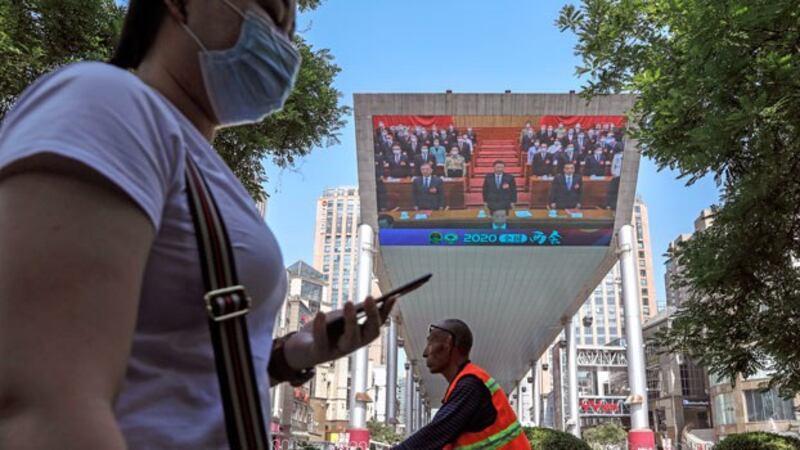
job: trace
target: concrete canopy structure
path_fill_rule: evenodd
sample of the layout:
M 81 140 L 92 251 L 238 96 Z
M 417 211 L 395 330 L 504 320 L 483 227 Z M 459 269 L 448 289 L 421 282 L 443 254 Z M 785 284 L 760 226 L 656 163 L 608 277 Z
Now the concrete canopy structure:
M 414 372 L 421 379 L 424 395 L 435 408 L 447 388 L 441 375 L 430 375 L 422 357 L 429 324 L 445 318 L 460 318 L 470 325 L 475 337 L 472 360 L 487 369 L 508 393 L 521 379 L 616 262 L 617 230 L 631 219 L 640 157 L 634 142 L 626 141 L 614 225 L 614 235 L 609 246 L 535 247 L 472 247 L 380 246 L 376 256 L 375 273 L 384 292 L 425 273 L 434 273 L 434 278 L 427 286 L 401 300 L 399 306 L 400 331 L 409 359 L 415 363 Z M 449 94 L 358 94 L 354 96 L 362 221 L 378 231 L 378 217 L 372 117 L 380 115 L 523 116 L 594 116 L 625 115 L 632 106 L 633 96 L 613 95 L 596 98 L 590 104 L 575 94 Z

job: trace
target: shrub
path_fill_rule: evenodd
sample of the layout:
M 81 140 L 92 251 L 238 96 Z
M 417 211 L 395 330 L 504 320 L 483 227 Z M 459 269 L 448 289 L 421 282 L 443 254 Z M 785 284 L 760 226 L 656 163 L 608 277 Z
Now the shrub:
M 746 433 L 734 434 L 727 437 L 714 447 L 714 450 L 800 450 L 800 441 L 796 438 L 790 437 L 764 432 L 748 432 Z
M 531 444 L 532 448 L 536 450 L 591 450 L 590 446 L 585 442 L 568 433 L 552 429 L 536 427 L 524 428 L 526 436 Z

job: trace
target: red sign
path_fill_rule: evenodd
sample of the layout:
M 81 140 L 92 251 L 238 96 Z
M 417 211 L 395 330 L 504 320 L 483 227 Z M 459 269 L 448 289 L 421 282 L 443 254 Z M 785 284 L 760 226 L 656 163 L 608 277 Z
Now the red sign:
M 621 408 L 619 402 L 608 402 L 603 400 L 591 399 L 581 399 L 580 402 L 580 406 L 583 412 L 603 413 L 610 414 L 615 413 L 619 413 Z

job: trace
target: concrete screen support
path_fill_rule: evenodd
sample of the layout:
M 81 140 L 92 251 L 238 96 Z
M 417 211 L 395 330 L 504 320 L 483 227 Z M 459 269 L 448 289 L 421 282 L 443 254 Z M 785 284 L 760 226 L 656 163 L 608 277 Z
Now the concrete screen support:
M 654 432 L 649 428 L 648 417 L 648 401 L 646 389 L 646 379 L 644 359 L 644 346 L 640 318 L 640 302 L 636 271 L 634 261 L 634 237 L 632 225 L 625 224 L 619 229 L 619 253 L 622 276 L 622 286 L 625 315 L 627 346 L 628 374 L 631 394 L 628 400 L 631 417 L 631 429 L 629 433 L 629 449 L 634 450 L 655 449 Z
M 539 360 L 537 360 L 533 368 L 532 375 L 533 381 L 532 385 L 533 409 L 532 419 L 535 427 L 541 426 L 541 392 L 539 375 L 541 370 L 541 364 Z
M 397 371 L 398 358 L 397 323 L 395 318 L 390 318 L 387 340 L 387 382 L 386 405 L 386 422 L 394 429 L 397 423 L 397 413 L 396 409 L 397 401 Z
M 568 406 L 569 418 L 567 422 L 568 426 L 568 432 L 579 438 L 581 437 L 578 399 L 577 378 L 577 340 L 575 334 L 575 330 L 577 327 L 576 315 L 565 325 L 565 335 L 567 342 L 567 361 L 568 383 L 569 392 L 568 399 Z
M 410 364 L 406 362 L 405 367 L 406 371 L 405 388 L 405 397 L 404 401 L 405 409 L 405 433 L 407 437 L 413 434 L 413 401 L 414 397 L 413 393 L 414 389 L 413 372 Z
M 351 407 L 350 418 L 348 433 L 350 445 L 358 447 L 368 447 L 370 438 L 366 424 L 368 360 L 368 350 L 366 346 L 355 352 L 352 358 L 353 362 L 351 376 L 353 383 L 350 402 Z M 372 280 L 374 247 L 373 249 L 374 235 L 372 227 L 363 223 L 359 228 L 359 249 L 357 298 L 361 301 L 370 295 Z

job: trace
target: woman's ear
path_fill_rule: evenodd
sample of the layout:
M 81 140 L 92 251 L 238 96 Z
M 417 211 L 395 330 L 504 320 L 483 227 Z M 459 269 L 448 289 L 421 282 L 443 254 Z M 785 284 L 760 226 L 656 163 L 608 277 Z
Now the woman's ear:
M 188 20 L 188 16 L 186 6 L 186 1 L 192 1 L 190 0 L 162 0 L 164 3 L 170 15 L 179 23 L 185 24 Z

